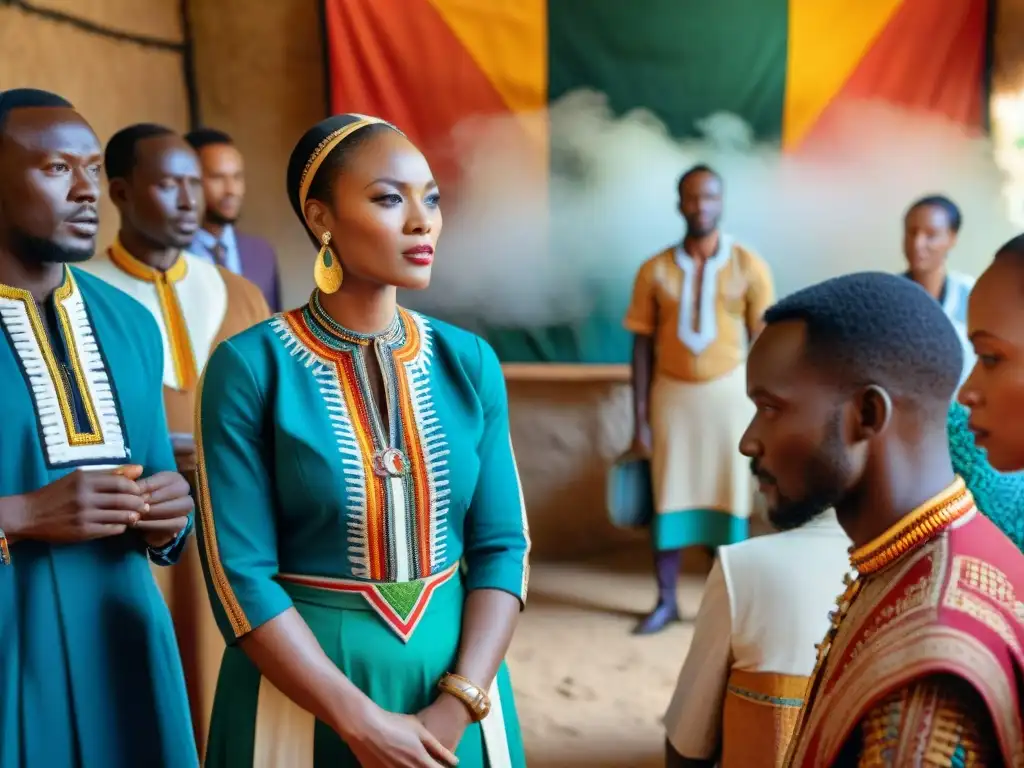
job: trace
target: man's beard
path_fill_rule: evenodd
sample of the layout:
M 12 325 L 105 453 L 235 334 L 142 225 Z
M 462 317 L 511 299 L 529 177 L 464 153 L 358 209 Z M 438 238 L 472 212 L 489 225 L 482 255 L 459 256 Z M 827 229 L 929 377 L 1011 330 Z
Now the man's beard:
M 12 252 L 27 261 L 35 263 L 80 263 L 91 259 L 95 253 L 95 246 L 84 248 L 70 248 L 46 239 L 36 237 L 15 229 L 10 232 Z
M 231 226 L 237 222 L 239 216 L 226 216 L 214 209 L 208 209 L 205 215 L 206 221 L 220 227 Z
M 845 481 L 850 471 L 849 461 L 845 455 L 841 432 L 841 413 L 837 411 L 828 424 L 826 434 L 818 451 L 808 467 L 805 479 L 806 493 L 802 499 L 789 499 L 777 493 L 777 503 L 766 512 L 770 522 L 777 530 L 784 531 L 799 528 L 818 517 L 841 501 L 844 494 Z M 752 462 L 753 473 L 774 483 L 773 479 L 761 470 Z
M 718 229 L 719 221 L 715 220 L 710 226 L 703 226 L 695 221 L 691 224 L 688 220 L 687 222 L 686 236 L 693 238 L 703 238 L 713 233 Z

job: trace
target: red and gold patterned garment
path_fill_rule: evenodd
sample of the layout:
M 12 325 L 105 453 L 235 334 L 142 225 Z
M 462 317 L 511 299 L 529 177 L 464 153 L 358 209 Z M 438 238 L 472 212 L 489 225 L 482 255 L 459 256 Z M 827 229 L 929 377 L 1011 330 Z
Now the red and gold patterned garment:
M 1021 715 L 1024 672 L 1024 556 L 978 509 L 960 478 L 955 483 L 878 538 L 850 554 L 859 577 L 848 579 L 830 630 L 819 649 L 819 659 L 786 765 L 800 768 L 831 766 L 1024 766 L 1024 732 Z

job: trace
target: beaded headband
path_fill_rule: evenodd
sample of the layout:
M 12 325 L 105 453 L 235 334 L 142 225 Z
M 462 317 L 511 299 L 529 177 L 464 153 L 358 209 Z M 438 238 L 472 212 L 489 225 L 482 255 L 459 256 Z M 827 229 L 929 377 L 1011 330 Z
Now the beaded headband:
M 393 124 L 379 118 L 354 113 L 350 116 L 357 118 L 355 121 L 329 134 L 317 145 L 311 154 L 304 168 L 300 178 L 299 193 L 299 208 L 305 219 L 305 205 L 313 179 L 323 162 L 333 149 L 349 136 L 361 129 L 371 125 L 380 124 L 386 125 L 404 136 Z

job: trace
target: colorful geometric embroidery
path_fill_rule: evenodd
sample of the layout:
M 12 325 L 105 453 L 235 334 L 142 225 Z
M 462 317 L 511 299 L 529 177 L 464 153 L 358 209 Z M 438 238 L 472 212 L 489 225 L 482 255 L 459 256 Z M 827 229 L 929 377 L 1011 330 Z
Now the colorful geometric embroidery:
M 61 339 L 67 352 L 70 374 L 65 373 L 32 295 L 25 291 L 0 284 L 0 320 L 31 393 L 48 466 L 54 468 L 80 465 L 101 466 L 122 464 L 131 457 L 122 426 L 120 407 L 111 384 L 103 355 L 92 328 L 84 301 L 70 270 L 66 269 L 64 282 L 53 294 Z M 78 395 L 84 411 L 84 423 L 79 424 L 75 414 L 74 394 Z
M 970 557 L 957 555 L 953 560 L 950 582 L 943 598 L 943 604 L 971 616 L 994 632 L 1019 655 L 1024 655 L 1024 650 L 1007 616 L 991 603 L 995 602 L 1012 615 L 1019 616 L 1022 611 L 1021 604 L 1017 601 L 1013 587 L 1003 573 L 986 562 Z
M 276 577 L 280 580 L 309 587 L 339 592 L 352 593 L 361 595 L 403 642 L 407 642 L 420 622 L 436 589 L 451 579 L 457 572 L 459 564 L 457 563 L 437 574 L 411 582 L 393 583 L 379 583 L 363 582 L 347 579 L 338 579 L 281 573 Z
M 789 708 L 798 708 L 802 706 L 804 702 L 804 698 L 790 698 L 773 696 L 756 691 L 730 684 L 726 687 L 728 692 L 742 698 L 756 703 Z
M 447 458 L 448 446 L 435 410 L 430 385 L 433 334 L 424 317 L 400 309 L 389 329 L 373 338 L 342 329 L 322 310 L 315 294 L 309 305 L 274 318 L 273 326 L 292 355 L 310 369 L 317 381 L 332 424 L 341 457 L 346 489 L 350 560 L 354 576 L 376 582 L 409 582 L 429 576 L 445 563 L 445 543 L 449 499 Z M 366 361 L 369 354 L 374 354 L 382 376 L 386 401 L 378 414 Z M 402 452 L 405 472 L 381 472 L 377 458 L 391 451 Z
M 969 557 L 951 557 L 949 536 L 940 537 L 903 557 L 895 566 L 870 579 L 859 595 L 835 638 L 836 649 L 810 687 L 804 718 L 788 766 L 830 765 L 856 726 L 875 703 L 890 692 L 936 673 L 954 674 L 982 692 L 1002 743 L 1013 751 L 1012 765 L 1024 766 L 1024 747 L 1013 684 L 993 652 L 974 634 L 954 627 L 933 623 L 941 606 L 966 610 L 993 629 L 999 630 L 983 618 L 988 612 L 975 610 L 982 604 L 981 598 L 967 599 L 964 583 L 973 583 L 1000 594 L 999 582 L 964 566 Z
M 861 723 L 860 765 L 885 765 L 908 764 L 952 768 L 992 765 L 997 749 L 992 733 L 983 733 L 979 724 L 986 721 L 983 703 L 968 693 L 970 687 L 961 681 L 926 679 L 894 691 L 870 709 Z

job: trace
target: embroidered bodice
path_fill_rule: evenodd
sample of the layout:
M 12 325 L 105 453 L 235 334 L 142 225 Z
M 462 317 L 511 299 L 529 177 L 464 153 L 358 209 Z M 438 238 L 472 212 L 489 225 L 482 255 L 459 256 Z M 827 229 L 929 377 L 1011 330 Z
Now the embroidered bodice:
M 332 322 L 314 297 L 307 306 L 279 315 L 223 343 L 213 354 L 203 378 L 198 435 L 201 439 L 200 506 L 208 569 L 222 599 L 214 608 L 229 637 L 237 637 L 286 608 L 290 601 L 275 579 L 277 573 L 400 584 L 425 579 L 465 560 L 467 588 L 491 586 L 525 598 L 528 540 L 524 506 L 509 437 L 506 394 L 500 365 L 491 349 L 477 336 L 401 308 L 389 328 L 373 338 L 354 334 Z M 386 420 L 375 409 L 367 360 L 374 355 L 384 381 Z

